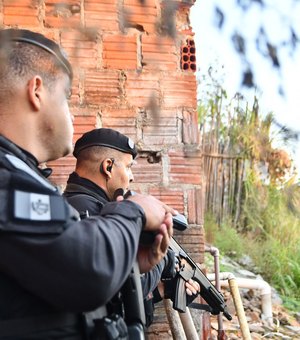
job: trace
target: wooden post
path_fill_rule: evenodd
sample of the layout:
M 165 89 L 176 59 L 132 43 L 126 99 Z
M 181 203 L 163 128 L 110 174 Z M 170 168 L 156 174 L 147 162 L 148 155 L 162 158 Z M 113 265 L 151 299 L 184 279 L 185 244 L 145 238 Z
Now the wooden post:
M 172 334 L 173 339 L 176 340 L 187 340 L 181 321 L 179 317 L 178 312 L 173 309 L 171 300 L 169 299 L 164 299 L 163 301 L 167 317 L 170 327 Z

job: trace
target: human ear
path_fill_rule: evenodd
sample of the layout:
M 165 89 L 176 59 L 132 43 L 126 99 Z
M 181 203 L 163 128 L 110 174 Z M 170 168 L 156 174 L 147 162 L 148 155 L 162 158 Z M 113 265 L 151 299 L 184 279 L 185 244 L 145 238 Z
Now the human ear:
M 109 178 L 111 178 L 111 171 L 114 163 L 114 159 L 106 158 L 108 159 L 103 160 L 100 165 L 100 172 Z
M 110 172 L 112 171 L 112 168 L 114 163 L 114 159 L 112 158 L 108 160 L 108 164 L 109 163 L 106 168 L 107 171 Z
M 35 111 L 36 111 L 40 110 L 41 106 L 41 96 L 43 88 L 43 81 L 41 77 L 37 75 L 37 76 L 32 77 L 28 82 L 27 93 L 28 91 L 28 98 L 30 103 Z

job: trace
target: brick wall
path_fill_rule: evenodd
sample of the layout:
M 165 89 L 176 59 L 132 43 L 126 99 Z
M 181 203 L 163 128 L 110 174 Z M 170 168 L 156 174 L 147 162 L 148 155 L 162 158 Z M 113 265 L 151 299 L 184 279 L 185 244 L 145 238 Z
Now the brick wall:
M 198 145 L 198 133 L 196 103 L 196 81 L 194 73 L 193 37 L 188 19 L 189 10 L 194 1 L 174 1 L 176 8 L 170 6 L 168 1 L 154 0 L 27 0 L 0 0 L 0 21 L 3 27 L 17 27 L 31 29 L 42 33 L 60 43 L 67 53 L 74 68 L 74 78 L 70 107 L 75 116 L 75 127 L 74 142 L 84 132 L 96 127 L 110 127 L 128 135 L 136 141 L 139 151 L 138 165 L 134 168 L 135 183 L 134 189 L 154 195 L 186 215 L 190 224 L 189 230 L 177 235 L 178 239 L 198 262 L 203 262 L 204 239 L 203 224 L 203 194 L 202 157 Z M 75 161 L 72 155 L 49 164 L 54 170 L 52 180 L 59 185 L 64 186 L 68 175 L 74 168 Z M 149 339 L 163 338 L 172 339 L 162 305 L 158 306 L 154 325 L 149 330 Z

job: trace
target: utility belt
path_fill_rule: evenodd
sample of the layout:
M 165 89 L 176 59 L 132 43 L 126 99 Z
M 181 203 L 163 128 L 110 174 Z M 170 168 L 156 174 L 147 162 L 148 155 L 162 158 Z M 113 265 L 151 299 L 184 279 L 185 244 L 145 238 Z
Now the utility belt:
M 92 332 L 88 335 L 91 340 L 144 340 L 145 338 L 144 332 L 145 316 L 142 292 L 140 276 L 137 261 L 135 261 L 132 270 L 121 289 L 120 293 L 122 298 L 112 308 L 112 312 L 108 310 L 108 316 L 100 318 L 96 317 L 87 313 L 86 318 L 88 325 L 90 322 L 89 318 L 91 317 L 93 322 Z M 103 310 L 95 310 L 96 314 L 103 313 Z M 121 316 L 120 315 L 124 316 L 124 320 Z
M 84 318 L 86 327 L 86 338 L 90 340 L 144 340 L 145 338 L 143 325 L 140 319 L 135 317 L 130 318 L 126 318 L 126 314 L 128 317 L 128 310 L 127 312 L 120 292 L 104 307 L 100 307 L 93 311 L 84 314 Z
M 88 337 L 89 340 L 145 340 L 143 327 L 141 323 L 137 322 L 127 325 L 124 320 L 120 315 L 116 314 L 112 314 L 101 319 L 94 319 L 93 321 L 94 325 L 91 331 L 89 332 Z

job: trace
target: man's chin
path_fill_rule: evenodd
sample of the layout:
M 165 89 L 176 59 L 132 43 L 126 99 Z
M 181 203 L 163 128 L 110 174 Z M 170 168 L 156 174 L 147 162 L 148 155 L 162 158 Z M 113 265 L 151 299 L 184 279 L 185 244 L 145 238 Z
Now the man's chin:
M 62 156 L 59 157 L 64 157 L 69 155 L 72 154 L 73 150 L 73 144 L 71 144 L 67 147 L 66 148 L 63 153 Z
M 54 151 L 50 159 L 46 160 L 49 161 L 54 161 L 60 158 L 62 158 L 71 154 L 73 150 L 73 149 L 72 145 L 71 147 L 68 147 L 63 150 L 60 150 L 58 149 Z

